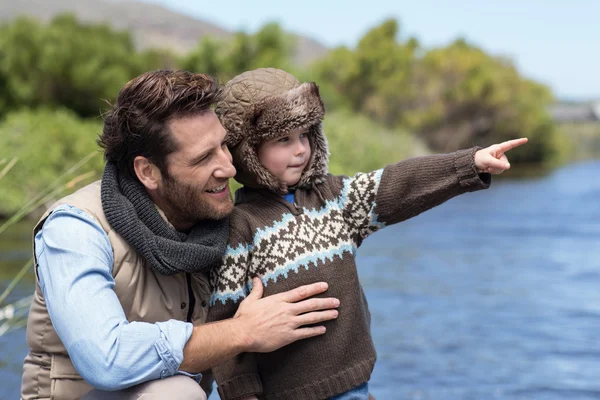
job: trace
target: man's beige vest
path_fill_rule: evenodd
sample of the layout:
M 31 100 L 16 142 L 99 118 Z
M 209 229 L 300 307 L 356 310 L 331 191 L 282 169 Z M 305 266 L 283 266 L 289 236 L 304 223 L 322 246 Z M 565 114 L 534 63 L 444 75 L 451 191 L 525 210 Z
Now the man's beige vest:
M 55 208 L 63 204 L 72 205 L 84 211 L 96 219 L 107 234 L 111 244 L 114 256 L 113 274 L 115 282 L 114 289 L 129 322 L 136 321 L 153 323 L 174 319 L 187 321 L 190 299 L 186 275 L 182 273 L 172 276 L 166 276 L 154 271 L 130 245 L 117 233 L 111 227 L 106 219 L 101 204 L 99 180 L 58 201 L 44 214 L 34 229 L 34 236 L 42 227 L 46 219 Z M 78 399 L 93 388 L 82 379 L 72 364 L 64 346 L 53 328 L 38 280 L 36 263 L 36 287 L 29 313 L 26 338 L 30 351 L 25 360 L 21 393 L 22 399 Z M 192 316 L 192 322 L 196 325 L 205 323 L 210 292 L 207 277 L 196 273 L 190 280 L 195 299 L 195 305 Z M 202 383 L 210 384 L 208 377 Z

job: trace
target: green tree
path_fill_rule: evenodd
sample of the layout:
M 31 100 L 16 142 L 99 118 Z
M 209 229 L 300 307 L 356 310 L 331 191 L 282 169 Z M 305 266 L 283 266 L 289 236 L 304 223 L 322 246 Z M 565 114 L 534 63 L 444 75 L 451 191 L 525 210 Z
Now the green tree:
M 0 27 L 0 76 L 5 79 L 7 108 L 30 107 L 66 107 L 85 117 L 99 115 L 103 99 L 113 99 L 122 85 L 135 76 L 152 67 L 154 61 L 158 66 L 158 59 L 149 52 L 143 57 L 136 53 L 130 33 L 117 31 L 104 24 L 85 24 L 78 22 L 72 15 L 59 15 L 46 25 L 27 18 L 20 18 Z
M 557 150 L 557 132 L 547 112 L 547 107 L 553 100 L 551 91 L 543 85 L 523 77 L 509 60 L 492 56 L 460 39 L 448 46 L 424 51 L 415 39 L 399 40 L 399 28 L 396 20 L 388 20 L 366 33 L 355 49 L 337 48 L 314 66 L 315 80 L 321 84 L 326 102 L 334 107 L 348 107 L 388 126 L 410 130 L 423 138 L 431 149 L 437 152 L 469 147 L 475 144 L 485 145 L 517 137 L 528 136 L 532 143 L 514 150 L 512 159 L 518 162 L 546 162 L 554 158 Z
M 237 32 L 232 39 L 227 41 L 210 38 L 202 38 L 196 48 L 182 58 L 180 64 L 182 68 L 195 72 L 206 73 L 217 77 L 224 82 L 238 74 L 253 69 L 263 67 L 273 67 L 289 70 L 291 65 L 289 61 L 293 45 L 291 37 L 283 31 L 277 23 L 267 23 L 259 31 L 252 35 L 242 32 Z
M 341 46 L 334 50 L 325 58 L 315 65 L 319 82 L 325 83 L 325 91 L 336 104 L 347 105 L 354 111 L 363 113 L 390 126 L 397 125 L 401 117 L 401 110 L 411 101 L 410 79 L 418 43 L 415 39 L 411 38 L 403 42 L 398 41 L 399 27 L 397 20 L 390 19 L 366 33 L 353 51 Z
M 554 100 L 548 87 L 522 77 L 509 60 L 488 55 L 484 51 L 461 40 L 457 40 L 448 47 L 428 51 L 420 61 L 419 68 L 414 71 L 412 82 L 412 91 L 417 94 L 416 100 L 406 112 L 404 120 L 407 126 L 421 135 L 434 151 L 449 151 L 477 144 L 484 145 L 527 135 L 533 143 L 515 150 L 512 156 L 513 161 L 526 158 L 530 161 L 541 162 L 546 155 L 550 157 L 553 131 L 553 125 L 547 112 L 547 106 Z
M 293 42 L 290 36 L 284 32 L 279 24 L 275 23 L 266 23 L 253 37 L 253 44 L 254 52 L 250 65 L 251 69 L 263 67 L 271 67 L 280 68 L 286 70 L 290 68 L 290 59 L 293 48 Z M 243 72 L 243 70 L 233 71 L 236 74 Z M 235 53 L 232 50 L 231 57 L 236 57 Z
M 2 83 L 2 97 L 4 105 L 4 111 L 23 105 L 37 106 L 42 103 L 47 91 L 45 82 L 40 70 L 41 60 L 41 46 L 43 39 L 42 27 L 37 21 L 27 18 L 19 18 L 13 22 L 0 27 L 0 75 Z
M 181 60 L 180 64 L 182 68 L 191 71 L 208 74 L 213 76 L 218 77 L 225 71 L 225 67 L 223 51 L 222 47 L 223 43 L 215 39 L 208 37 L 206 37 L 201 39 L 196 49 L 188 54 Z
M 255 51 L 252 36 L 242 31 L 240 31 L 235 33 L 231 42 L 229 45 L 228 53 L 224 61 L 224 65 L 227 69 L 226 73 L 232 77 L 241 72 L 251 70 L 255 56 Z

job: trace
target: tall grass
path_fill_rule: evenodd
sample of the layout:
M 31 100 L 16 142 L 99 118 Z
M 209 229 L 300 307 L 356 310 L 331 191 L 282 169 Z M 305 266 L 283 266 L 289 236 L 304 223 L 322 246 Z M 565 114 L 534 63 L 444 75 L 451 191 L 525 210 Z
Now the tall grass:
M 68 169 L 43 190 L 27 202 L 7 220 L 0 225 L 0 236 L 6 232 L 12 226 L 48 202 L 57 199 L 76 188 L 81 184 L 96 176 L 96 171 L 88 171 L 83 173 L 79 172 L 90 160 L 99 155 L 98 151 L 94 151 Z M 31 300 L 30 295 L 7 304 L 5 303 L 15 288 L 22 279 L 32 269 L 34 262 L 31 257 L 22 267 L 0 295 L 0 336 L 26 325 L 28 308 Z M 0 159 L 0 166 L 5 165 L 0 172 L 0 181 L 17 163 L 16 157 L 8 161 Z

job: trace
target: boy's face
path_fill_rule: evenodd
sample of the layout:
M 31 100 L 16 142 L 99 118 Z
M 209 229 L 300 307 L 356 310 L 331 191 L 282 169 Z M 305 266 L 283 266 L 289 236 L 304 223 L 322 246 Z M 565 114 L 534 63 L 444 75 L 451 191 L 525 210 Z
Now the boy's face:
M 260 163 L 268 170 L 280 180 L 289 186 L 293 186 L 300 180 L 302 173 L 310 161 L 311 154 L 311 150 L 308 138 L 308 129 L 307 128 L 297 129 L 284 136 L 262 143 L 258 149 L 258 155 Z

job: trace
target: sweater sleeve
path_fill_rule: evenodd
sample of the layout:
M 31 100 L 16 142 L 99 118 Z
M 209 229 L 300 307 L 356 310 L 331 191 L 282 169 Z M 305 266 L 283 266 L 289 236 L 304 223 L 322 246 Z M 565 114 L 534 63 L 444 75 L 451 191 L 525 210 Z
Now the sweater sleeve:
M 491 182 L 491 175 L 486 173 L 478 173 L 474 163 L 474 155 L 478 148 L 477 147 L 452 153 L 411 158 L 369 173 L 360 173 L 351 178 L 347 178 L 342 182 L 341 205 L 345 219 L 350 227 L 353 239 L 359 245 L 370 234 L 386 226 L 406 220 L 434 207 L 460 194 L 488 188 Z
M 232 229 L 230 233 L 230 240 L 220 266 L 211 272 L 211 281 L 212 293 L 210 301 L 210 307 L 207 318 L 207 322 L 212 322 L 230 318 L 234 316 L 240 304 L 246 297 L 250 291 L 251 279 L 249 272 L 251 256 L 249 240 L 243 240 L 236 230 Z M 262 384 L 256 366 L 254 353 L 242 353 L 237 356 L 216 366 L 212 370 L 218 386 L 218 390 L 221 400 L 232 400 L 252 395 L 262 395 Z

